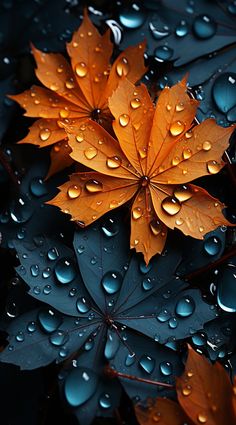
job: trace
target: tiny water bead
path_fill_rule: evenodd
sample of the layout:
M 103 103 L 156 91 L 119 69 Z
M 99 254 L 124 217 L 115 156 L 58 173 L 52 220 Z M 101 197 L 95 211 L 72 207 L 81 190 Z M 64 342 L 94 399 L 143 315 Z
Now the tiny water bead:
M 90 310 L 90 306 L 86 298 L 85 297 L 81 297 L 77 299 L 76 306 L 79 312 L 83 314 L 88 312 Z
M 135 357 L 135 353 L 129 353 L 126 357 L 125 362 L 125 366 L 129 367 L 129 366 L 133 365 L 136 359 Z
M 122 282 L 122 277 L 120 273 L 116 271 L 109 271 L 111 272 L 107 272 L 103 277 L 101 283 L 103 288 L 107 294 L 111 295 L 116 293 L 120 290 Z
M 196 36 L 201 39 L 208 39 L 214 36 L 216 32 L 217 28 L 217 25 L 215 21 L 210 16 L 206 15 L 200 15 L 195 18 L 195 19 L 193 23 L 193 31 Z
M 139 364 L 144 371 L 149 374 L 151 374 L 153 371 L 155 367 L 155 361 L 151 356 L 147 355 L 144 355 L 140 358 L 139 363 Z
M 32 179 L 30 183 L 30 188 L 31 192 L 34 196 L 39 197 L 46 195 L 48 193 L 47 188 L 47 186 L 45 182 L 40 177 L 36 177 Z
M 69 198 L 71 199 L 75 199 L 79 197 L 81 193 L 81 188 L 78 186 L 76 185 L 72 185 L 68 188 L 67 193 Z
M 48 267 L 44 269 L 42 273 L 42 276 L 44 279 L 48 279 L 46 278 L 50 277 L 51 273 L 51 271 L 50 267 Z
M 148 291 L 152 289 L 153 287 L 153 283 L 151 279 L 149 278 L 147 278 L 143 280 L 142 283 L 142 287 L 144 291 Z
M 85 185 L 86 190 L 90 193 L 94 193 L 101 192 L 103 189 L 103 184 L 100 182 L 94 179 L 91 179 L 87 181 Z
M 77 274 L 75 266 L 73 262 L 70 258 L 61 258 L 56 264 L 54 269 L 55 275 L 58 281 L 62 284 L 67 284 L 74 280 Z
M 159 46 L 155 49 L 154 53 L 154 57 L 158 62 L 162 62 L 170 60 L 172 58 L 174 51 L 173 53 L 173 49 L 165 45 L 161 46 Z
M 219 163 L 217 161 L 213 160 L 212 161 L 208 161 L 207 164 L 207 171 L 211 174 L 216 174 L 220 171 L 221 167 Z
M 191 188 L 187 185 L 180 185 L 182 186 L 177 186 L 175 190 L 174 191 L 174 197 L 180 202 L 184 202 L 191 198 L 193 194 Z
M 236 106 L 236 73 L 224 73 L 217 77 L 213 85 L 212 90 L 212 95 L 214 100 L 217 107 L 221 112 L 226 113 Z
M 65 397 L 68 403 L 73 407 L 78 407 L 87 401 L 92 397 L 96 390 L 98 385 L 98 379 L 96 374 L 91 370 L 87 368 L 83 367 L 77 367 L 70 372 L 66 378 L 64 387 Z
M 100 406 L 104 409 L 107 409 L 111 407 L 111 402 L 110 395 L 108 393 L 104 393 L 100 396 L 99 401 Z
M 182 394 L 186 397 L 190 395 L 192 391 L 192 387 L 190 385 L 186 385 L 182 390 Z
M 152 268 L 152 262 L 150 261 L 147 266 L 146 264 L 142 259 L 139 265 L 139 269 L 142 274 L 147 274 Z
M 57 331 L 52 334 L 51 334 L 49 339 L 51 343 L 55 346 L 59 346 L 64 345 L 68 342 L 69 338 L 69 336 L 67 332 L 61 330 L 57 330 Z
M 116 169 L 120 167 L 122 163 L 121 159 L 117 156 L 115 156 L 107 158 L 106 163 L 107 167 L 111 169 Z
M 50 138 L 51 134 L 51 130 L 47 128 L 43 128 L 45 129 L 41 129 L 39 133 L 39 136 L 42 141 L 46 141 Z
M 25 338 L 24 333 L 21 331 L 19 331 L 15 337 L 16 341 L 19 342 L 23 342 Z
M 190 297 L 183 297 L 177 302 L 175 310 L 176 314 L 180 317 L 184 318 L 188 317 L 192 315 L 195 309 L 195 304 L 194 300 Z
M 146 18 L 146 11 L 143 6 L 139 3 L 138 2 L 134 2 L 127 6 L 122 8 L 122 9 L 119 14 L 119 19 L 122 25 L 128 29 L 132 29 L 139 28 L 145 22 Z
M 121 114 L 119 118 L 119 123 L 122 127 L 126 127 L 129 123 L 130 119 L 129 115 L 125 114 Z
M 209 236 L 211 237 L 207 237 L 204 242 L 204 250 L 209 256 L 213 256 L 217 255 L 220 251 L 222 247 L 222 244 L 220 239 L 215 236 Z
M 83 62 L 78 62 L 80 63 L 76 64 L 75 69 L 76 75 L 81 78 L 82 78 L 86 76 L 88 72 L 88 68 L 86 64 Z
M 181 204 L 177 198 L 169 196 L 162 201 L 161 205 L 163 210 L 168 214 L 172 216 L 177 214 L 180 210 L 181 208 Z
M 42 309 L 38 314 L 38 319 L 39 323 L 44 331 L 48 333 L 51 333 L 55 331 L 61 325 L 62 321 L 62 319 L 60 315 L 54 311 L 50 309 Z
M 116 71 L 118 76 L 120 77 L 124 77 L 128 75 L 130 69 L 128 61 L 126 57 L 121 57 L 118 61 L 116 67 Z
M 178 324 L 178 322 L 176 318 L 172 317 L 168 322 L 169 328 L 173 329 L 177 328 Z
M 161 362 L 159 366 L 160 370 L 162 374 L 162 375 L 167 376 L 171 375 L 173 371 L 173 368 L 171 363 L 169 362 L 163 361 L 165 362 Z
M 180 135 L 182 132 L 183 134 L 183 132 L 185 128 L 185 124 L 181 121 L 178 120 L 171 124 L 169 131 L 170 131 L 171 135 L 175 137 Z
M 28 323 L 27 328 L 28 332 L 31 333 L 35 332 L 37 327 L 36 322 L 32 321 Z

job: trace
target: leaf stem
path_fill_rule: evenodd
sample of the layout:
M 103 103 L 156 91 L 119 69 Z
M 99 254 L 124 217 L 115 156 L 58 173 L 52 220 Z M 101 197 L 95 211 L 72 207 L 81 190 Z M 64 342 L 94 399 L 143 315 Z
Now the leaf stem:
M 175 387 L 171 384 L 166 383 L 152 380 L 135 376 L 120 372 L 108 366 L 106 366 L 105 369 L 105 374 L 110 377 L 112 378 L 119 377 L 127 379 L 132 380 L 139 382 L 145 383 L 153 385 L 166 387 L 169 388 L 173 388 Z

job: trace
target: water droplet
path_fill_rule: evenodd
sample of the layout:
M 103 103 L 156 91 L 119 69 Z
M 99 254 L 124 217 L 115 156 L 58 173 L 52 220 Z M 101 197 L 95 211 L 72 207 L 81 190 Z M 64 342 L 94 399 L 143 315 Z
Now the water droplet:
M 141 102 L 139 98 L 135 98 L 131 100 L 130 104 L 132 108 L 133 109 L 137 109 L 141 106 Z
M 62 258 L 56 263 L 54 271 L 56 276 L 56 277 L 59 282 L 63 284 L 67 284 L 74 280 L 77 274 L 75 266 L 73 262 L 70 258 Z
M 190 385 L 186 385 L 182 390 L 182 394 L 187 397 L 188 396 L 191 394 L 192 390 L 191 386 Z
M 175 121 L 175 122 L 171 124 L 170 128 L 170 132 L 172 136 L 178 136 L 184 131 L 185 127 L 184 123 L 180 121 Z
M 127 6 L 122 8 L 122 9 L 119 15 L 119 19 L 122 25 L 127 28 L 130 29 L 139 28 L 144 23 L 146 18 L 146 14 L 145 10 L 140 4 L 134 3 Z
M 227 312 L 236 312 L 236 268 L 234 265 L 228 264 L 229 265 L 224 268 L 222 277 L 218 282 L 217 301 L 222 310 L 223 310 Z
M 153 219 L 150 223 L 149 225 L 152 233 L 153 233 L 154 236 L 156 236 L 160 234 L 162 230 L 162 226 L 160 222 L 156 219 Z
M 111 407 L 111 403 L 110 396 L 108 393 L 104 393 L 100 396 L 99 401 L 100 406 L 104 409 L 107 409 Z
M 39 274 L 39 266 L 37 265 L 32 265 L 30 268 L 31 274 L 33 277 L 37 277 Z
M 39 133 L 39 136 L 42 141 L 46 141 L 50 138 L 51 134 L 51 130 L 47 128 L 43 128 L 45 129 L 41 129 Z
M 31 333 L 35 332 L 36 328 L 36 322 L 32 321 L 28 323 L 27 328 L 28 332 Z
M 89 160 L 91 160 L 96 157 L 98 152 L 96 148 L 94 147 L 91 147 L 87 148 L 84 152 L 85 157 Z
M 95 193 L 100 192 L 103 190 L 103 184 L 100 182 L 96 180 L 92 179 L 90 180 L 88 180 L 85 185 L 86 190 L 91 193 Z
M 197 418 L 200 423 L 202 424 L 203 422 L 203 424 L 207 422 L 207 416 L 205 414 L 201 413 L 199 413 Z
M 13 221 L 17 223 L 23 223 L 28 221 L 32 215 L 33 213 L 33 208 L 31 200 L 25 196 L 21 195 L 17 200 L 12 202 L 10 206 L 10 214 Z
M 79 312 L 85 314 L 83 313 L 87 313 L 90 309 L 90 306 L 86 298 L 85 297 L 81 297 L 77 299 L 76 306 Z
M 112 219 L 110 218 L 106 220 L 102 226 L 102 230 L 105 236 L 109 238 L 112 237 L 116 236 L 118 234 L 119 230 L 118 224 Z
M 176 314 L 181 317 L 184 318 L 188 317 L 192 315 L 195 309 L 195 304 L 194 300 L 190 297 L 183 297 L 177 302 L 175 312 L 176 310 Z
M 51 273 L 51 269 L 48 267 L 44 269 L 42 273 L 42 277 L 46 279 L 46 278 L 50 277 Z
M 211 150 L 212 146 L 210 141 L 206 141 L 204 142 L 203 143 L 202 148 L 204 151 L 208 151 Z
M 117 293 L 120 289 L 122 282 L 122 277 L 120 273 L 115 271 L 109 271 L 111 272 L 107 272 L 103 277 L 101 283 L 103 287 L 107 294 L 109 294 L 109 295 Z
M 169 35 L 169 29 L 166 25 L 162 25 L 162 27 L 158 21 L 156 22 L 154 21 L 149 23 L 149 28 L 150 32 L 152 35 L 154 39 L 159 40 Z
M 189 159 L 192 155 L 192 153 L 191 149 L 187 148 L 183 150 L 182 155 L 184 160 L 185 160 Z
M 177 319 L 173 317 L 174 318 L 169 319 L 168 324 L 171 329 L 175 329 L 178 325 L 178 323 Z
M 175 107 L 176 112 L 180 112 L 184 110 L 184 103 L 180 103 L 182 102 L 178 103 Z
M 70 89 L 69 90 L 74 88 L 75 87 L 75 83 L 73 77 L 72 77 L 68 79 L 67 79 L 65 83 L 66 88 Z
M 142 288 L 146 291 L 148 291 L 152 289 L 153 287 L 153 283 L 150 278 L 147 278 L 143 280 L 142 283 Z
M 215 174 L 219 172 L 221 168 L 219 163 L 218 163 L 214 160 L 210 161 L 208 161 L 207 164 L 207 169 L 210 174 Z
M 179 164 L 180 160 L 181 159 L 177 156 L 175 156 L 172 160 L 172 164 L 173 166 L 177 166 Z
M 68 375 L 65 381 L 64 392 L 65 390 L 65 397 L 67 401 L 71 406 L 76 407 L 80 406 L 91 398 L 97 389 L 98 381 L 96 374 L 91 370 L 87 368 L 77 367 L 72 370 Z
M 19 331 L 15 337 L 16 341 L 19 342 L 23 342 L 25 338 L 24 335 L 25 334 L 21 331 Z
M 61 316 L 57 313 L 50 309 L 42 309 L 38 314 L 38 320 L 41 326 L 45 332 L 50 333 L 54 332 L 59 327 L 62 322 L 62 320 Z
M 69 198 L 71 199 L 75 199 L 79 197 L 81 193 L 81 188 L 76 185 L 73 185 L 69 187 L 67 193 Z
M 167 46 L 163 45 L 164 46 L 158 46 L 154 51 L 154 56 L 155 58 L 158 62 L 162 62 L 170 60 L 173 55 L 173 49 Z
M 129 367 L 130 366 L 134 364 L 135 360 L 135 353 L 129 353 L 126 358 L 125 361 L 125 366 Z
M 137 220 L 142 217 L 143 212 L 141 208 L 139 207 L 135 207 L 137 208 L 134 208 L 132 212 L 132 216 L 134 220 Z
M 51 293 L 52 289 L 51 285 L 45 285 L 43 291 L 44 294 L 47 295 Z
M 40 197 L 47 194 L 48 193 L 46 185 L 41 178 L 37 177 L 36 177 L 32 179 L 30 183 L 30 189 L 32 194 L 37 197 Z
M 85 343 L 84 347 L 85 351 L 91 351 L 89 350 L 93 349 L 94 345 L 94 340 L 90 338 L 85 342 Z
M 177 26 L 175 30 L 175 34 L 179 37 L 183 37 L 187 35 L 188 33 L 188 28 L 187 24 L 185 20 L 181 20 L 179 24 Z
M 205 346 L 206 344 L 206 338 L 204 334 L 200 333 L 196 333 L 196 334 L 192 336 L 192 340 L 193 344 L 199 347 Z
M 121 116 L 120 114 L 119 121 L 119 122 L 122 127 L 126 127 L 128 125 L 130 118 L 127 114 L 122 114 Z
M 157 319 L 161 322 L 163 323 L 164 322 L 168 321 L 170 318 L 170 314 L 167 310 L 163 310 L 157 315 Z
M 163 200 L 161 205 L 163 210 L 170 215 L 174 215 L 178 213 L 179 212 L 181 208 L 181 204 L 180 204 L 179 200 L 174 197 L 169 196 Z
M 47 254 L 49 260 L 53 261 L 57 259 L 59 255 L 57 248 L 54 247 L 50 249 L 49 250 Z
M 129 64 L 127 58 L 123 57 L 121 57 L 118 61 L 116 67 L 116 71 L 119 77 L 126 76 L 129 72 Z
M 106 359 L 110 360 L 114 358 L 117 352 L 120 345 L 120 340 L 117 335 L 113 332 L 109 330 L 108 330 L 107 334 L 107 338 L 104 351 L 104 356 L 105 354 Z
M 212 92 L 213 98 L 216 104 L 216 105 L 221 112 L 226 113 L 236 105 L 236 73 L 224 73 L 217 77 L 214 83 L 212 88 Z
M 172 374 L 173 370 L 172 364 L 169 362 L 163 361 L 165 362 L 161 362 L 159 366 L 161 372 L 164 376 L 168 376 Z
M 147 355 L 144 355 L 140 358 L 139 363 L 142 368 L 146 373 L 151 374 L 153 371 L 155 367 L 155 361 L 151 356 Z
M 189 186 L 185 185 L 180 185 L 182 186 L 178 186 L 174 191 L 174 197 L 178 199 L 178 201 L 183 202 L 191 198 L 193 194 Z
M 214 236 L 207 237 L 204 243 L 204 249 L 209 256 L 213 256 L 218 254 L 220 252 L 222 245 L 221 240 L 218 238 Z
M 215 34 L 217 29 L 217 25 L 216 23 L 210 16 L 206 15 L 199 15 L 194 19 L 193 26 L 193 31 L 196 36 L 201 39 L 207 39 L 213 37 Z
M 49 339 L 51 343 L 55 346 L 59 346 L 64 345 L 68 342 L 69 338 L 69 336 L 67 332 L 60 330 L 58 330 L 52 334 Z
M 83 62 L 78 63 L 75 67 L 75 71 L 77 76 L 82 78 L 86 76 L 88 71 L 87 65 Z
M 39 295 L 41 292 L 41 290 L 39 286 L 35 286 L 33 289 L 33 291 L 35 295 Z
M 148 265 L 146 265 L 146 263 L 142 260 L 139 265 L 140 272 L 143 274 L 147 274 L 152 268 L 152 264 L 150 261 Z
M 119 168 L 120 167 L 122 162 L 120 158 L 117 156 L 112 156 L 114 157 L 107 158 L 106 164 L 108 168 L 113 169 Z

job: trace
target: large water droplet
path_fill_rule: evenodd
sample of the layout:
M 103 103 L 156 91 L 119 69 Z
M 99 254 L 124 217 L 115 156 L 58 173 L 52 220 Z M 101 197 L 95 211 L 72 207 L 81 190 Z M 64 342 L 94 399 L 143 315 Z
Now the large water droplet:
M 168 197 L 163 200 L 161 205 L 163 210 L 170 215 L 174 215 L 178 213 L 179 212 L 181 208 L 181 204 L 180 204 L 179 200 L 174 197 L 170 197 L 172 196 Z
M 54 247 L 50 249 L 49 250 L 47 254 L 49 260 L 53 261 L 57 259 L 59 255 L 58 251 L 56 247 Z
M 109 271 L 111 272 L 107 272 L 103 277 L 101 283 L 103 287 L 107 294 L 109 294 L 109 295 L 117 293 L 120 289 L 122 282 L 122 277 L 120 273 L 115 271 Z
M 181 317 L 184 318 L 188 317 L 192 315 L 195 309 L 195 304 L 194 300 L 190 297 L 183 297 L 177 302 L 175 312 L 176 310 L 176 314 Z
M 31 333 L 35 332 L 36 328 L 36 323 L 33 321 L 32 321 L 28 323 L 27 328 L 28 332 Z
M 113 169 L 119 168 L 120 167 L 122 162 L 120 158 L 117 156 L 112 156 L 114 157 L 107 158 L 106 164 L 108 168 Z
M 128 124 L 130 119 L 129 115 L 125 114 L 121 114 L 119 118 L 119 122 L 122 127 L 126 127 Z
M 46 141 L 50 138 L 51 134 L 51 130 L 47 128 L 43 128 L 45 129 L 41 129 L 39 133 L 39 136 L 42 141 Z
M 119 15 L 119 19 L 122 25 L 128 29 L 132 29 L 140 27 L 144 23 L 146 18 L 146 14 L 145 10 L 141 5 L 137 3 L 133 3 L 126 7 L 123 7 Z
M 170 132 L 173 137 L 178 136 L 184 131 L 185 127 L 184 123 L 183 122 L 178 120 L 171 124 L 170 128 Z
M 116 221 L 110 218 L 106 220 L 102 226 L 102 230 L 105 236 L 109 238 L 112 237 L 116 236 L 118 234 L 119 230 L 118 223 L 117 225 Z
M 129 64 L 127 58 L 125 57 L 121 57 L 118 61 L 116 67 L 116 71 L 119 77 L 126 76 L 127 76 L 128 73 L 130 68 L 129 69 Z
M 139 363 L 142 368 L 146 373 L 151 374 L 153 371 L 155 367 L 155 361 L 151 356 L 147 355 L 144 355 L 140 358 Z
M 69 339 L 69 336 L 67 332 L 60 330 L 58 330 L 51 335 L 50 334 L 50 338 L 49 338 L 51 343 L 56 346 L 60 346 L 63 345 L 67 343 Z
M 161 372 L 164 376 L 168 376 L 172 374 L 173 368 L 171 363 L 169 362 L 163 361 L 165 362 L 161 362 L 159 366 Z
M 224 73 L 217 77 L 214 83 L 212 88 L 212 92 L 213 98 L 218 108 L 221 112 L 226 113 L 236 105 L 236 73 Z
M 218 238 L 214 236 L 209 236 L 211 237 L 207 237 L 204 242 L 204 249 L 206 253 L 210 256 L 212 256 L 216 255 L 220 252 L 222 245 L 221 240 Z
M 36 177 L 32 179 L 30 183 L 30 189 L 32 194 L 37 197 L 40 197 L 47 194 L 48 193 L 46 184 L 40 177 Z
M 105 393 L 101 395 L 99 399 L 99 403 L 100 405 L 103 409 L 107 409 L 111 407 L 111 402 L 110 395 L 107 393 Z
M 213 160 L 212 161 L 208 161 L 207 164 L 207 169 L 210 174 L 217 174 L 220 170 L 220 165 L 217 161 Z
M 236 267 L 233 265 L 229 265 L 224 269 L 222 278 L 220 279 L 218 284 L 217 299 L 219 305 L 224 311 L 231 312 L 236 312 Z
M 174 197 L 178 199 L 181 202 L 183 202 L 191 198 L 192 196 L 192 192 L 189 186 L 185 185 L 180 185 L 182 186 L 178 186 L 174 191 Z
M 151 279 L 149 278 L 147 278 L 142 281 L 142 286 L 143 290 L 148 291 L 152 289 L 153 287 L 153 283 Z
M 96 374 L 91 370 L 87 368 L 78 367 L 73 370 L 70 373 L 67 377 L 65 381 L 64 392 L 65 390 L 65 397 L 68 403 L 73 407 L 77 407 L 81 405 L 91 398 L 97 389 L 98 381 Z
M 166 309 L 164 310 L 163 310 L 157 315 L 157 319 L 161 322 L 165 322 L 170 319 L 170 314 Z
M 65 284 L 69 283 L 75 278 L 77 274 L 75 266 L 73 262 L 70 258 L 62 258 L 56 263 L 54 271 L 57 279 L 60 283 Z
M 60 315 L 54 311 L 50 309 L 42 309 L 38 314 L 38 320 L 41 326 L 45 332 L 50 333 L 54 332 L 60 325 L 62 323 L 62 319 Z
M 78 298 L 76 305 L 77 308 L 80 313 L 86 313 L 90 310 L 90 306 L 86 298 L 85 297 L 82 297 Z
M 83 62 L 78 63 L 75 67 L 75 69 L 76 75 L 82 78 L 86 76 L 88 71 L 87 65 Z
M 142 217 L 143 212 L 141 208 L 139 207 L 135 207 L 132 211 L 132 216 L 134 220 L 137 220 Z
M 71 199 L 75 199 L 79 197 L 81 193 L 81 189 L 80 187 L 76 185 L 73 185 L 69 187 L 67 193 L 69 198 Z
M 90 180 L 88 180 L 85 185 L 87 191 L 91 193 L 94 193 L 101 192 L 103 188 L 103 184 L 100 182 L 96 180 L 92 179 Z
M 29 220 L 33 213 L 33 207 L 31 201 L 25 196 L 21 195 L 17 200 L 12 202 L 10 206 L 10 214 L 13 221 L 17 223 L 23 223 Z
M 215 35 L 217 29 L 217 25 L 215 21 L 210 17 L 207 15 L 200 15 L 195 18 L 195 19 L 193 23 L 193 31 L 196 36 L 201 39 L 206 39 L 210 38 Z
M 117 335 L 113 332 L 109 330 L 108 330 L 107 334 L 107 338 L 105 346 L 104 354 L 106 358 L 106 359 L 110 360 L 114 358 L 118 349 L 120 345 L 120 340 Z
M 173 55 L 173 49 L 167 46 L 163 45 L 164 46 L 159 46 L 155 49 L 154 54 L 155 59 L 159 62 L 162 62 L 170 60 Z

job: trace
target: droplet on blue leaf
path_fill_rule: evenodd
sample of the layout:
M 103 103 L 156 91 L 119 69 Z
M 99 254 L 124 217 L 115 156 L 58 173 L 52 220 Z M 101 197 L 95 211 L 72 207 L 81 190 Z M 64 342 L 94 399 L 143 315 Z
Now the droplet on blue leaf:
M 153 21 L 149 23 L 149 26 L 150 32 L 153 37 L 153 38 L 158 40 L 163 38 L 169 35 L 169 30 L 168 26 L 162 25 L 161 27 L 159 22 L 157 22 Z
M 90 399 L 95 392 L 97 388 L 98 383 L 98 379 L 95 373 L 91 369 L 81 367 L 77 367 L 69 373 L 70 374 L 66 377 L 64 389 L 65 397 L 67 401 L 70 405 L 74 407 L 78 407 Z
M 10 214 L 13 221 L 17 223 L 23 223 L 29 220 L 33 213 L 33 207 L 31 202 L 26 196 L 22 195 L 17 199 L 17 200 L 12 202 L 10 206 Z
M 86 298 L 85 297 L 81 297 L 77 299 L 76 306 L 79 312 L 82 313 L 86 313 L 90 310 L 90 306 Z
M 173 55 L 173 49 L 167 46 L 163 45 L 164 46 L 159 46 L 155 49 L 154 54 L 155 59 L 160 62 L 162 62 L 170 60 Z
M 24 335 L 25 334 L 21 331 L 19 331 L 15 337 L 16 341 L 19 342 L 23 342 L 25 338 Z
M 60 330 L 58 330 L 52 334 L 49 339 L 52 344 L 56 346 L 59 346 L 64 345 L 68 342 L 69 338 L 69 336 L 67 332 Z
M 105 393 L 101 395 L 99 399 L 99 403 L 100 405 L 103 409 L 107 409 L 111 407 L 111 403 L 110 396 L 108 393 Z
M 52 310 L 50 309 L 42 309 L 38 314 L 38 320 L 42 328 L 45 332 L 50 333 L 54 332 L 60 325 L 62 323 L 62 319 L 60 315 Z
M 109 295 L 117 293 L 120 289 L 122 282 L 122 277 L 120 273 L 115 271 L 109 271 L 111 272 L 107 272 L 103 277 L 101 282 L 102 286 L 107 294 L 109 294 Z
M 206 339 L 205 335 L 200 333 L 196 333 L 196 334 L 192 336 L 192 341 L 194 345 L 199 346 L 204 346 L 206 343 Z
M 49 250 L 47 254 L 49 260 L 53 261 L 57 259 L 59 255 L 58 251 L 56 247 L 54 247 L 50 249 Z
M 36 322 L 32 321 L 28 323 L 27 328 L 28 332 L 31 333 L 35 332 L 36 328 Z
M 37 277 L 39 274 L 39 266 L 35 264 L 36 265 L 32 265 L 30 268 L 31 274 L 33 277 Z
M 155 367 L 155 361 L 151 356 L 147 355 L 144 355 L 140 358 L 139 363 L 142 368 L 146 373 L 151 374 L 153 371 Z
M 221 240 L 215 236 L 209 236 L 211 237 L 207 237 L 204 242 L 204 249 L 206 253 L 210 256 L 214 256 L 218 254 L 220 252 L 222 245 Z
M 193 23 L 193 31 L 196 36 L 201 39 L 208 39 L 214 36 L 216 32 L 217 28 L 217 25 L 215 21 L 210 16 L 206 15 L 200 15 L 195 18 L 195 19 Z
M 217 294 L 217 300 L 219 305 L 224 311 L 231 312 L 236 312 L 236 266 L 231 264 L 230 264 L 224 269 L 223 274 L 223 276 L 219 280 Z
M 56 263 L 54 271 L 56 276 L 56 277 L 60 283 L 65 284 L 69 283 L 75 279 L 77 273 L 76 272 L 75 266 L 73 262 L 70 258 L 62 258 Z
M 146 16 L 145 9 L 140 5 L 136 3 L 133 3 L 126 7 L 123 7 L 122 10 L 119 15 L 119 19 L 122 25 L 128 29 L 132 29 L 140 27 L 145 22 Z
M 109 238 L 113 237 L 118 234 L 119 230 L 119 228 L 116 222 L 116 220 L 110 218 L 106 220 L 102 227 L 102 230 L 105 236 Z
M 115 333 L 109 330 L 108 330 L 107 334 L 107 338 L 105 346 L 104 354 L 106 358 L 106 359 L 110 360 L 114 358 L 117 352 L 120 345 L 120 340 Z
M 172 364 L 169 362 L 163 361 L 165 362 L 161 362 L 159 366 L 161 372 L 164 376 L 168 376 L 172 374 L 173 370 Z
M 192 315 L 195 309 L 195 304 L 192 298 L 190 297 L 183 297 L 177 302 L 175 311 L 178 316 L 184 318 L 188 317 Z
M 213 85 L 212 90 L 212 95 L 217 107 L 221 112 L 226 113 L 231 110 L 235 105 L 236 107 L 236 73 L 227 73 L 229 72 L 221 74 L 219 77 L 217 77 Z
M 30 189 L 32 194 L 37 197 L 40 197 L 47 194 L 48 193 L 46 183 L 42 180 L 43 179 L 39 177 L 35 177 L 31 180 L 30 185 Z
M 135 353 L 128 353 L 128 355 L 126 357 L 125 362 L 125 366 L 129 367 L 130 366 L 134 364 L 135 360 Z
M 175 329 L 178 325 L 178 322 L 176 318 L 173 317 L 169 319 L 168 324 L 171 329 Z

